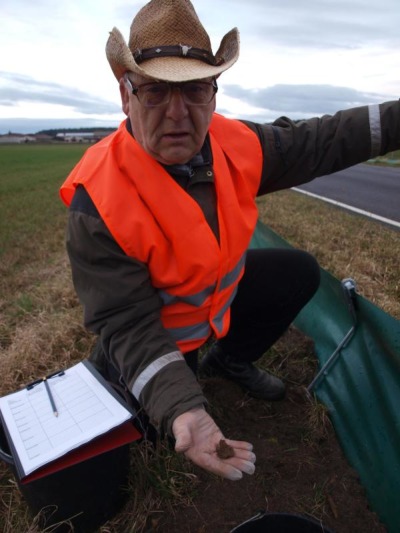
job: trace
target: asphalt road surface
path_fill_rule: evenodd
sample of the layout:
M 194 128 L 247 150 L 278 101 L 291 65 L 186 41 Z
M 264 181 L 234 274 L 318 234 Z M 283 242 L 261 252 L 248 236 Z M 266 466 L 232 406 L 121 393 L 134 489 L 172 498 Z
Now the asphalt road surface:
M 363 211 L 365 215 L 371 214 L 393 222 L 398 228 L 400 223 L 400 167 L 389 167 L 361 164 L 330 175 L 319 178 L 298 188 L 299 189 L 325 198 L 338 203 L 343 207 L 348 206 Z

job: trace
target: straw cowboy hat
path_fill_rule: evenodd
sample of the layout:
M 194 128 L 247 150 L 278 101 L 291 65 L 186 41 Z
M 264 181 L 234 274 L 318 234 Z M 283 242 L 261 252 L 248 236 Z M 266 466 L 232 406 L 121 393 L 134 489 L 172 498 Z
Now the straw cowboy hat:
M 239 34 L 237 28 L 233 29 L 224 36 L 215 57 L 212 52 L 210 39 L 189 0 L 152 0 L 138 12 L 131 25 L 129 45 L 127 45 L 120 31 L 114 27 L 110 34 L 106 47 L 106 55 L 115 76 L 118 81 L 128 70 L 153 79 L 174 82 L 179 82 L 216 76 L 231 67 L 239 57 Z

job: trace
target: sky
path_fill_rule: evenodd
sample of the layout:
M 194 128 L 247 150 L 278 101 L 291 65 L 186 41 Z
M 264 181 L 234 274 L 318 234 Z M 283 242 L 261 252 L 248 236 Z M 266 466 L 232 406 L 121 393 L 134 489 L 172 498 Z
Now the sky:
M 342 109 L 400 98 L 400 0 L 270 0 L 194 0 L 193 4 L 211 39 L 214 54 L 224 35 L 235 26 L 240 30 L 241 50 L 238 62 L 220 77 L 217 99 L 217 111 L 231 117 L 269 123 L 283 115 L 295 120 L 332 113 Z M 112 73 L 105 55 L 105 45 L 110 30 L 116 25 L 128 42 L 130 25 L 135 14 L 147 2 L 119 0 L 0 0 L 0 135 L 8 132 L 31 133 L 50 128 L 116 127 L 124 117 L 120 103 L 118 84 Z

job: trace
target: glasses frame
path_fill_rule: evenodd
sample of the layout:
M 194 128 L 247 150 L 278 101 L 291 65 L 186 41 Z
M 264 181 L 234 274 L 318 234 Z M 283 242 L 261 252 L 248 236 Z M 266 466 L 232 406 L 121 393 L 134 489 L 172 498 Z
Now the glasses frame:
M 216 78 L 212 78 L 212 81 L 208 82 L 200 80 L 193 80 L 186 82 L 170 82 L 166 81 L 154 82 L 148 82 L 137 85 L 133 85 L 132 81 L 129 79 L 128 74 L 125 74 L 124 79 L 128 86 L 132 94 L 136 96 L 140 104 L 147 108 L 155 108 L 164 106 L 168 105 L 171 99 L 172 89 L 175 88 L 179 88 L 181 91 L 182 97 L 186 105 L 191 106 L 200 107 L 208 105 L 213 99 L 218 91 L 218 87 L 217 83 Z M 159 104 L 153 105 L 147 105 L 142 102 L 139 97 L 139 89 L 146 86 L 153 85 L 158 83 L 163 84 L 169 86 L 169 91 L 168 96 L 166 100 Z M 209 101 L 205 103 L 196 103 L 188 102 L 185 98 L 185 92 L 180 88 L 191 83 L 199 83 L 209 85 L 213 87 L 213 93 Z

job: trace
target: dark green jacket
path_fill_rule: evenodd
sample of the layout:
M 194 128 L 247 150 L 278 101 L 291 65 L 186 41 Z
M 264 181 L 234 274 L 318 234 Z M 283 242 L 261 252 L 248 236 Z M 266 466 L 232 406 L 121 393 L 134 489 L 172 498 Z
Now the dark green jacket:
M 99 335 L 99 342 L 93 358 L 98 366 L 115 380 L 120 380 L 131 392 L 137 379 L 151 376 L 144 384 L 137 399 L 155 427 L 170 434 L 174 418 L 189 409 L 205 403 L 201 388 L 192 372 L 183 359 L 176 360 L 158 369 L 157 360 L 164 355 L 178 352 L 177 347 L 162 326 L 160 318 L 161 301 L 151 283 L 146 265 L 126 255 L 114 240 L 85 190 L 79 187 L 70 208 L 67 236 L 67 248 L 71 263 L 74 285 L 84 309 L 84 323 L 89 330 Z M 287 118 L 281 118 L 271 124 L 244 123 L 258 135 L 262 147 L 264 160 L 259 196 L 302 184 L 320 176 L 326 175 L 400 148 L 400 103 L 396 101 L 376 106 L 362 107 L 341 111 L 334 115 L 293 122 Z M 167 168 L 175 179 L 200 205 L 210 226 L 218 239 L 218 223 L 212 173 L 208 172 L 212 166 L 212 156 L 207 140 L 201 154 L 191 164 Z

